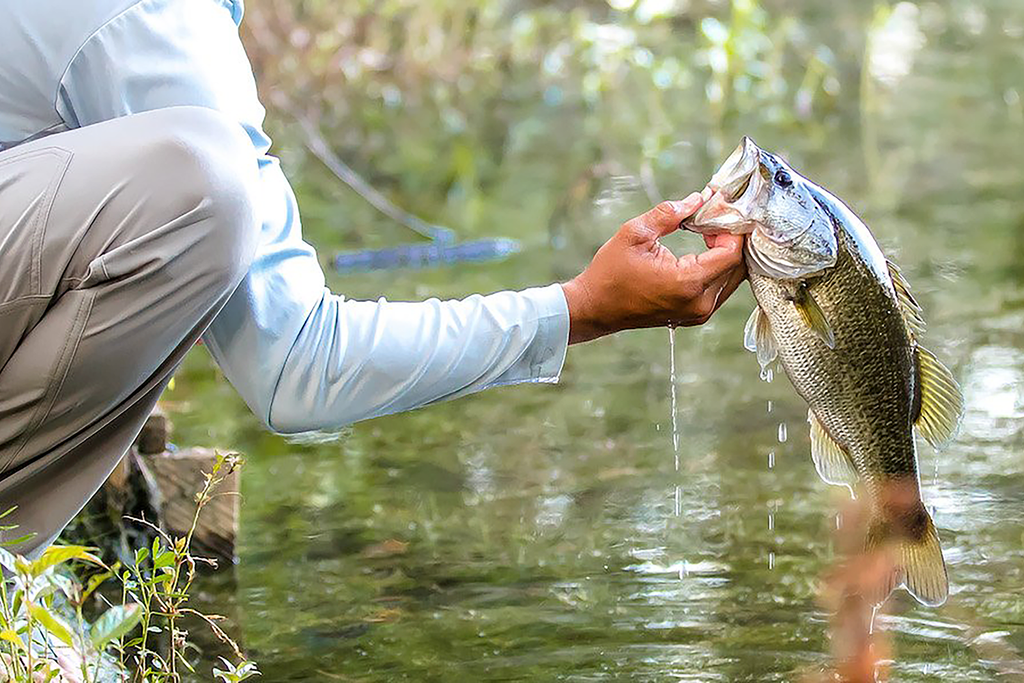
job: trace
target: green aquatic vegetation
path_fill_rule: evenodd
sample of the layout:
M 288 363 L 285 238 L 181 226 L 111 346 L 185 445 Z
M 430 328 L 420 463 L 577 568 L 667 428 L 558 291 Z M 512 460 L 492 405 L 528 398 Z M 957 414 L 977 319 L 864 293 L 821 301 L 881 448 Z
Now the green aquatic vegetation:
M 222 617 L 202 613 L 189 605 L 198 565 L 214 565 L 215 561 L 192 554 L 192 540 L 201 512 L 216 494 L 217 487 L 243 461 L 237 456 L 219 454 L 211 471 L 205 474 L 204 486 L 196 495 L 196 510 L 190 531 L 184 536 L 172 537 L 154 527 L 158 535 L 150 546 L 136 549 L 132 563 L 108 566 L 88 547 L 80 545 L 54 545 L 32 560 L 0 548 L 0 564 L 9 578 L 0 583 L 0 681 L 34 683 L 51 681 L 167 683 L 181 681 L 184 672 L 197 673 L 187 654 L 192 647 L 183 620 L 190 617 L 209 627 L 217 638 L 231 649 L 235 662 L 224 658 L 211 674 L 224 683 L 236 683 L 260 674 L 255 663 L 248 660 L 237 645 L 218 624 Z M 110 604 L 99 589 L 108 582 L 120 584 L 120 604 Z M 107 607 L 90 622 L 87 614 L 97 598 Z M 84 565 L 91 573 L 80 572 L 79 567 Z

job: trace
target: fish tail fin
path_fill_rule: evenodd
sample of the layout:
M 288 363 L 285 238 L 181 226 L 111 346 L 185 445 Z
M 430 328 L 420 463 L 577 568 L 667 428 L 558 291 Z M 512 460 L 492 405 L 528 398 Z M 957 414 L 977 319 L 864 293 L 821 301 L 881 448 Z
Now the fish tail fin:
M 880 552 L 886 559 L 885 568 L 869 597 L 874 604 L 882 603 L 894 589 L 901 586 L 905 588 L 921 603 L 928 606 L 942 605 L 948 597 L 948 579 L 940 542 L 934 522 L 922 503 L 918 503 L 896 517 L 876 512 L 869 526 L 866 547 L 867 553 Z

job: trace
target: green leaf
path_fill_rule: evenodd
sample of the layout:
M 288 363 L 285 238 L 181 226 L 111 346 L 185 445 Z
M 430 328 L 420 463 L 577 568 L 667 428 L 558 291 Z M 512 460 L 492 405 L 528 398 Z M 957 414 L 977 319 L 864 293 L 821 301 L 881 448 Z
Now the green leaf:
M 12 539 L 4 540 L 0 545 L 7 546 L 16 546 L 34 538 L 37 534 L 33 532 L 34 533 L 28 533 Z M 11 530 L 16 527 L 7 527 L 2 530 Z
M 175 553 L 169 550 L 165 550 L 154 556 L 154 561 L 153 566 L 155 571 L 171 566 L 174 562 L 175 558 Z
M 132 630 L 139 622 L 143 615 L 142 606 L 136 603 L 131 603 L 126 605 L 113 607 L 106 611 L 92 626 L 90 630 L 90 638 L 94 647 L 101 651 L 112 641 L 120 638 Z
M 26 649 L 24 643 L 18 635 L 12 629 L 3 629 L 0 633 L 0 639 L 11 643 L 17 647 L 19 651 L 23 651 Z
M 74 642 L 70 629 L 60 618 L 38 605 L 30 605 L 29 610 L 33 618 L 41 624 L 52 635 L 64 643 L 69 646 L 73 646 Z
M 90 552 L 95 549 L 82 546 L 51 546 L 45 550 L 39 558 L 31 563 L 30 568 L 31 573 L 38 576 L 51 567 L 73 559 L 80 559 L 84 560 L 95 561 L 96 559 Z
M 84 603 L 95 590 L 105 581 L 112 576 L 112 572 L 108 571 L 91 576 L 88 580 L 83 590 L 80 602 Z

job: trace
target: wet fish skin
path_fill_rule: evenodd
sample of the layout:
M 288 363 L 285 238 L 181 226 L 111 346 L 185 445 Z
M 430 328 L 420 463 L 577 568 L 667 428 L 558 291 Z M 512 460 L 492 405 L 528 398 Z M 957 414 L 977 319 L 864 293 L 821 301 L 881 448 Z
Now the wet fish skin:
M 950 373 L 917 343 L 924 326 L 919 307 L 898 270 L 885 259 L 867 227 L 848 207 L 830 193 L 793 171 L 786 163 L 746 139 L 712 180 L 722 190 L 685 227 L 702 232 L 726 231 L 751 233 L 745 247 L 751 288 L 758 304 L 747 325 L 745 345 L 756 352 L 763 366 L 777 356 L 798 394 L 808 403 L 813 459 L 823 480 L 866 492 L 872 515 L 867 534 L 868 549 L 891 554 L 892 570 L 871 600 L 879 603 L 900 583 L 925 604 L 941 604 L 948 594 L 948 580 L 935 527 L 920 498 L 914 425 L 934 444 L 949 439 L 962 411 L 962 399 Z

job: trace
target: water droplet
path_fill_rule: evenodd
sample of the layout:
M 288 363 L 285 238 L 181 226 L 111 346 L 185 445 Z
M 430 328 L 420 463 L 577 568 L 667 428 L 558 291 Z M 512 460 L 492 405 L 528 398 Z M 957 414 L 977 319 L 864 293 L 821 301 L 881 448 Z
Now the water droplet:
M 835 516 L 835 525 L 837 530 L 840 530 L 842 527 L 842 520 L 841 513 L 837 513 Z
M 773 469 L 775 465 L 775 451 L 770 451 L 768 454 L 768 468 Z
M 768 512 L 768 530 L 770 531 L 774 530 L 775 522 L 774 512 Z
M 760 373 L 760 378 L 764 381 L 770 383 L 772 382 L 774 374 L 772 369 L 767 367 L 763 367 Z
M 773 404 L 772 400 L 768 400 L 767 403 L 767 413 L 771 413 L 772 412 Z
M 785 443 L 788 438 L 788 432 L 786 423 L 783 422 L 778 425 L 778 443 Z
M 775 563 L 775 554 L 773 550 L 769 555 L 768 561 L 769 569 L 774 569 Z
M 674 512 L 675 516 L 679 516 L 681 513 L 681 490 L 680 486 L 676 486 L 674 496 Z
M 674 457 L 674 467 L 677 472 L 680 470 L 680 452 L 679 447 L 680 439 L 677 414 L 677 398 L 675 352 L 675 327 L 669 327 L 670 371 L 670 382 L 672 438 Z

